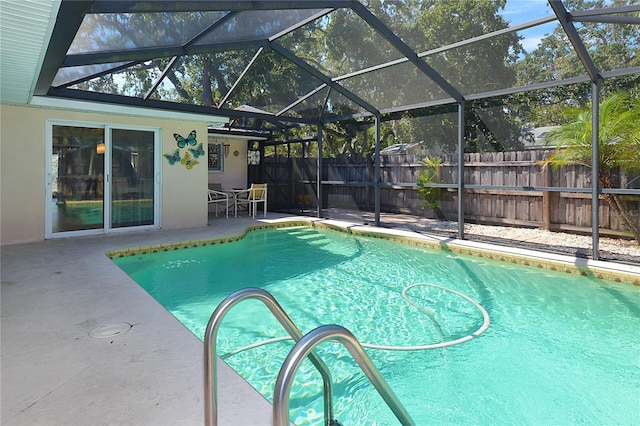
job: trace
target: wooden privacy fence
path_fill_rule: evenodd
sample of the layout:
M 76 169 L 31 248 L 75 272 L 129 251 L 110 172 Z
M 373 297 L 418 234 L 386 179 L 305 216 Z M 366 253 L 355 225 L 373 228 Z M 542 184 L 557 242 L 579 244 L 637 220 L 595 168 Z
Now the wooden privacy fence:
M 535 227 L 588 233 L 591 229 L 591 169 L 583 166 L 571 166 L 556 170 L 549 168 L 543 169 L 538 163 L 549 156 L 554 150 L 528 150 L 528 151 L 464 154 L 465 201 L 464 206 L 465 222 Z M 443 188 L 439 212 L 421 205 L 416 183 L 419 172 L 424 167 L 421 163 L 422 156 L 398 155 L 381 157 L 380 180 L 381 184 L 380 199 L 381 211 L 403 213 L 457 221 L 457 188 Z M 374 160 L 362 157 L 323 158 L 323 207 L 374 211 Z M 315 208 L 317 204 L 316 188 L 317 172 L 317 159 L 276 157 L 263 159 L 264 176 L 270 187 L 269 208 L 276 210 L 295 210 Z M 628 235 L 618 214 L 612 213 L 607 203 L 600 199 L 600 228 L 604 234 Z M 441 184 L 457 185 L 458 180 L 457 155 L 442 156 Z M 632 219 L 640 226 L 640 195 L 621 196 Z M 563 192 L 554 188 L 571 188 L 584 192 Z M 618 184 L 626 178 L 617 174 L 613 180 Z

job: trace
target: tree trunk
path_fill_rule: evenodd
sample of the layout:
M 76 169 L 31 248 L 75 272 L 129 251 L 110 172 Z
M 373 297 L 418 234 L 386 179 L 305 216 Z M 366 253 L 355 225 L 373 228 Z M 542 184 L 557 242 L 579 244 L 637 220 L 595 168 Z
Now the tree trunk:
M 612 211 L 613 211 L 620 216 L 626 229 L 630 231 L 639 245 L 640 243 L 640 232 L 638 228 L 629 216 L 624 207 L 622 200 L 618 194 L 604 194 L 603 196 L 609 205 Z M 613 186 L 608 170 L 600 174 L 600 184 L 602 188 L 612 188 Z
M 203 71 L 201 84 L 202 86 L 202 99 L 204 104 L 208 106 L 215 106 L 212 90 L 212 73 L 213 65 L 209 59 L 205 59 L 203 63 Z

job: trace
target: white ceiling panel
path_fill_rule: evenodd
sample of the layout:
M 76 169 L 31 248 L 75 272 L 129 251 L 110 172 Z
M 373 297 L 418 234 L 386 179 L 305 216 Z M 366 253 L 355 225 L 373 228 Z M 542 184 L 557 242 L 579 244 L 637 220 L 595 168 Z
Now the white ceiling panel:
M 43 60 L 60 4 L 59 0 L 0 0 L 0 102 L 12 104 L 27 104 L 30 100 L 35 82 Z

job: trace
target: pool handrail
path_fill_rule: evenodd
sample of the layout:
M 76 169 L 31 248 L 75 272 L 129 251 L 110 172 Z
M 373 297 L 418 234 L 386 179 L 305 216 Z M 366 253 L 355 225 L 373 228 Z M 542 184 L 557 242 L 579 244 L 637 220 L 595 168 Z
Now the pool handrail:
M 278 375 L 274 389 L 273 404 L 273 426 L 290 426 L 289 411 L 289 396 L 293 380 L 299 366 L 305 357 L 313 353 L 313 348 L 324 341 L 333 340 L 342 344 L 349 352 L 400 422 L 404 425 L 415 425 L 414 421 L 386 382 L 353 334 L 347 329 L 338 325 L 324 325 L 313 330 L 299 340 L 297 342 L 286 358 Z
M 250 287 L 236 291 L 223 300 L 213 312 L 206 327 L 204 339 L 204 380 L 205 426 L 217 426 L 217 372 L 216 339 L 219 327 L 224 317 L 229 310 L 238 303 L 247 299 L 255 299 L 264 303 L 292 338 L 297 342 L 304 336 L 272 295 L 263 289 Z M 324 388 L 324 416 L 325 424 L 329 425 L 335 422 L 333 418 L 331 378 L 329 369 L 313 350 L 307 353 L 311 362 L 318 370 L 322 376 Z

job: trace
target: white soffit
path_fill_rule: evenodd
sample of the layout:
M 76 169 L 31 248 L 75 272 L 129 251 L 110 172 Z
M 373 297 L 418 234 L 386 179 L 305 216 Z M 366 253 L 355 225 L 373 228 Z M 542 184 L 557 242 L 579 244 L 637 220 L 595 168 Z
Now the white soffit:
M 0 102 L 11 104 L 25 105 L 29 103 L 37 77 L 39 73 L 60 5 L 60 0 L 0 0 Z
M 187 120 L 205 122 L 211 125 L 218 126 L 225 125 L 230 120 L 226 117 L 204 114 L 190 113 L 168 110 L 163 110 L 133 106 L 85 101 L 36 96 L 33 96 L 30 103 L 32 106 L 76 111 L 102 113 L 109 114 L 152 118 L 156 118 L 178 120 Z

